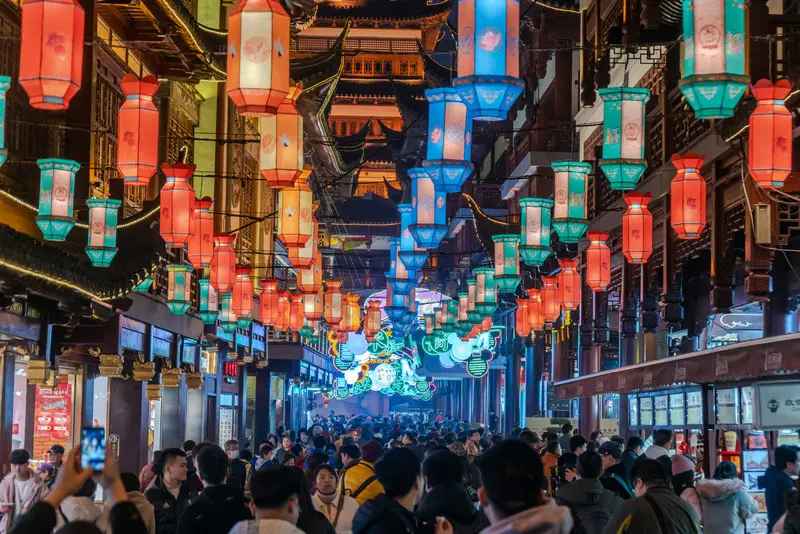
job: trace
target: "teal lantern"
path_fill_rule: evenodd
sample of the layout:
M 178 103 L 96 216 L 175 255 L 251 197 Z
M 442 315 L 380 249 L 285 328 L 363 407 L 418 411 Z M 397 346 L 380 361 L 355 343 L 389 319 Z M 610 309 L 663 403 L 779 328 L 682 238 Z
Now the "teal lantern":
M 588 163 L 582 162 L 561 161 L 552 163 L 555 178 L 555 202 L 553 212 L 553 227 L 559 236 L 561 242 L 569 244 L 578 243 L 588 228 L 587 211 L 586 204 L 588 175 L 593 167 Z
M 153 276 L 148 276 L 136 284 L 133 290 L 135 292 L 145 293 L 149 291 L 153 284 L 154 280 Z
M 88 232 L 86 253 L 94 267 L 108 267 L 118 251 L 116 246 L 117 238 L 118 210 L 121 204 L 121 200 L 111 199 L 93 199 L 87 200 L 89 215 Z
M 551 211 L 554 203 L 551 199 L 537 198 L 520 198 L 518 202 L 520 207 L 521 215 L 521 236 L 520 255 L 525 264 L 531 266 L 542 266 L 551 253 Z
M 472 121 L 468 114 L 467 108 L 455 89 L 446 87 L 426 90 L 425 95 L 429 102 L 427 150 L 427 157 L 423 162 L 423 166 L 433 181 L 438 191 L 449 193 L 460 193 L 463 185 L 474 170 L 471 161 Z
M 497 291 L 500 293 L 514 293 L 519 285 L 520 281 L 519 250 L 519 245 L 521 240 L 519 235 L 511 234 L 499 234 L 492 237 L 495 247 L 494 255 L 495 261 L 495 281 L 497 285 Z
M 477 281 L 474 277 L 466 280 L 467 286 L 467 292 L 468 300 L 467 315 L 468 319 L 471 324 L 478 324 L 482 322 L 482 317 L 476 308 L 477 285 Z
M 212 287 L 209 279 L 198 279 L 199 295 L 198 314 L 204 324 L 209 325 L 215 324 L 218 316 L 218 308 L 219 304 L 217 291 Z
M 238 323 L 238 319 L 233 311 L 232 306 L 233 297 L 231 292 L 223 293 L 219 298 L 220 303 L 219 320 L 219 325 L 223 332 L 229 334 L 235 333 Z
M 599 93 L 604 103 L 603 156 L 599 163 L 601 168 L 608 178 L 612 190 L 632 191 L 648 167 L 645 158 L 645 109 L 651 93 L 645 88 L 618 87 L 600 89 Z
M 6 103 L 6 93 L 10 85 L 11 79 L 7 76 L 0 76 L 0 166 L 2 166 L 6 159 L 7 153 L 5 143 L 5 125 Z
M 40 188 L 38 212 L 36 222 L 42 232 L 44 239 L 51 241 L 64 241 L 76 223 L 73 216 L 75 176 L 80 166 L 77 162 L 64 159 L 50 158 L 37 160 L 40 171 Z
M 709 119 L 732 117 L 736 106 L 748 87 L 750 79 L 746 72 L 746 53 L 745 2 L 738 0 L 683 0 L 683 48 L 684 64 L 683 75 L 678 86 L 698 118 Z
M 180 264 L 171 264 L 167 266 L 168 276 L 167 299 L 167 306 L 173 314 L 183 314 L 187 311 L 191 304 L 192 274 L 192 267 Z
M 476 277 L 476 293 L 475 308 L 481 317 L 491 317 L 497 309 L 497 290 L 494 277 L 495 273 L 493 267 L 481 267 L 475 269 Z

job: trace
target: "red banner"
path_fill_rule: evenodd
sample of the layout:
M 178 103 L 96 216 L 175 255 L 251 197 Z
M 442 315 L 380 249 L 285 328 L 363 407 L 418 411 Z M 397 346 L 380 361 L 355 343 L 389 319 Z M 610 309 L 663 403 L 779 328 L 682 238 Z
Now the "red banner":
M 53 443 L 65 443 L 70 439 L 72 426 L 72 386 L 68 383 L 61 383 L 52 389 L 45 389 L 37 385 L 36 390 L 34 420 L 34 438 L 41 438 L 49 440 Z

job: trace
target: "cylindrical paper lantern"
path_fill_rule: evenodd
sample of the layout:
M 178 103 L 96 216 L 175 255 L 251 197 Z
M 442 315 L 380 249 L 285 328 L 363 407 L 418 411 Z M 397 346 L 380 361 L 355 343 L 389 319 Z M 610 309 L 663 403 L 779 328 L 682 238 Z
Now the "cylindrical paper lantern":
M 553 227 L 563 243 L 578 243 L 588 228 L 586 200 L 587 196 L 587 180 L 592 168 L 589 163 L 581 162 L 559 161 L 552 164 L 555 180 L 555 202 L 553 214 Z
M 596 231 L 589 231 L 588 236 L 590 243 L 586 251 L 586 281 L 590 288 L 595 292 L 606 291 L 611 279 L 610 273 L 611 257 L 610 250 L 607 244 L 608 237 L 608 233 Z
M 167 296 L 166 303 L 172 314 L 183 314 L 187 311 L 191 304 L 192 283 L 192 267 L 180 264 L 167 264 L 168 278 Z
M 670 215 L 671 225 L 679 239 L 698 239 L 706 224 L 707 183 L 699 174 L 704 161 L 704 156 L 692 153 L 688 153 L 682 156 L 675 154 L 671 159 L 676 168 L 677 172 L 671 183 L 671 210 Z
M 545 322 L 551 323 L 557 320 L 561 314 L 561 305 L 559 293 L 559 289 L 557 286 L 557 276 L 542 276 L 542 280 L 543 286 L 540 291 L 541 301 L 542 305 L 541 312 Z
M 416 285 L 417 280 L 415 272 L 407 270 L 405 265 L 399 257 L 400 243 L 400 238 L 389 238 L 390 270 L 385 273 L 388 285 L 391 287 L 393 293 L 400 295 L 408 295 Z
M 647 206 L 651 197 L 650 193 L 628 193 L 623 195 L 623 199 L 628 207 L 622 218 L 623 225 L 622 232 L 623 242 L 622 249 L 625 257 L 631 264 L 641 264 L 646 263 L 652 252 L 652 235 L 653 231 L 652 216 Z
M 425 249 L 436 249 L 447 232 L 446 209 L 446 194 L 436 190 L 433 182 L 423 168 L 411 168 L 408 173 L 412 180 L 412 206 L 416 213 L 416 222 L 408 227 L 418 246 Z
M 166 182 L 160 192 L 160 233 L 167 247 L 182 247 L 186 245 L 193 232 L 192 217 L 194 207 L 195 193 L 189 181 L 192 177 L 196 166 L 179 163 L 172 165 L 165 163 L 160 166 L 166 177 Z
M 363 332 L 366 339 L 370 343 L 374 342 L 376 334 L 381 330 L 381 305 L 379 300 L 372 300 L 367 303 L 367 306 L 365 312 L 365 320 Z
M 238 325 L 238 319 L 232 309 L 232 302 L 233 298 L 231 293 L 227 292 L 220 295 L 219 299 L 220 303 L 220 309 L 218 317 L 219 321 L 219 325 L 223 332 L 230 334 L 234 333 Z
M 650 91 L 645 88 L 616 87 L 614 88 L 602 88 L 598 91 L 604 103 L 603 116 L 604 124 L 603 155 L 599 165 L 608 179 L 612 190 L 633 190 L 648 166 L 645 157 L 645 108 L 650 96 Z
M 427 156 L 422 165 L 434 183 L 436 190 L 447 193 L 459 193 L 464 183 L 473 172 L 473 166 L 470 161 L 472 140 L 472 120 L 468 116 L 467 108 L 455 89 L 447 87 L 426 90 L 425 95 L 429 103 L 428 123 Z
M 520 198 L 518 202 L 521 210 L 521 244 L 519 248 L 522 259 L 527 266 L 542 266 L 552 252 L 551 245 L 551 211 L 554 204 L 553 200 L 541 198 Z
M 515 234 L 497 234 L 492 237 L 494 244 L 495 274 L 495 281 L 497 285 L 497 289 L 499 293 L 514 293 L 519 284 L 520 280 L 519 250 L 520 236 Z
M 533 331 L 538 331 L 544 329 L 545 322 L 542 307 L 542 299 L 540 291 L 537 289 L 528 289 L 527 292 L 529 299 L 527 300 L 528 322 L 529 329 Z
M 222 234 L 214 236 L 214 253 L 210 265 L 210 281 L 212 285 L 220 294 L 228 292 L 231 288 L 236 275 L 236 253 L 233 246 L 236 236 L 227 234 Z
M 792 169 L 793 135 L 793 117 L 784 103 L 792 88 L 792 83 L 786 79 L 779 80 L 773 85 L 769 80 L 761 79 L 753 85 L 752 90 L 758 104 L 750 116 L 748 164 L 750 173 L 758 186 L 762 188 L 781 188 Z
M 494 278 L 495 272 L 493 267 L 481 267 L 475 269 L 476 279 L 476 295 L 475 310 L 483 317 L 491 317 L 497 309 L 497 288 Z
M 195 199 L 193 213 L 191 220 L 192 230 L 192 234 L 188 240 L 187 245 L 187 258 L 195 269 L 202 269 L 209 266 L 213 257 L 214 251 L 214 224 L 213 217 L 210 213 L 210 209 L 213 201 L 210 197 L 205 197 L 201 199 Z
M 147 186 L 158 165 L 159 112 L 152 100 L 159 87 L 158 77 L 150 75 L 140 79 L 135 75 L 128 73 L 121 79 L 120 86 L 126 97 L 118 113 L 117 167 L 126 186 Z
M 308 268 L 297 271 L 297 285 L 299 290 L 305 294 L 317 294 L 322 287 L 322 257 L 320 254 L 316 254 L 313 258 L 312 264 Z
M 418 271 L 422 269 L 428 258 L 427 250 L 418 246 L 413 236 L 410 231 L 410 226 L 416 223 L 416 212 L 411 203 L 402 203 L 397 205 L 401 219 L 400 242 L 400 250 L 399 255 L 400 259 L 409 271 Z
M 478 324 L 482 320 L 482 316 L 476 309 L 477 286 L 477 282 L 476 278 L 466 279 L 467 287 L 468 304 L 467 311 L 467 316 L 471 324 Z
M 280 190 L 278 196 L 279 203 L 278 210 L 278 237 L 287 248 L 298 247 L 303 247 L 311 237 L 314 229 L 314 222 L 312 217 L 313 209 L 313 194 L 307 183 L 299 180 L 293 188 Z
M 325 282 L 326 287 L 324 301 L 324 318 L 327 323 L 332 326 L 338 326 L 342 320 L 343 314 L 343 297 L 341 289 L 344 280 L 336 279 L 330 279 Z
M 43 235 L 44 239 L 51 241 L 64 241 L 74 226 L 75 220 L 73 215 L 75 176 L 80 166 L 76 161 L 62 159 L 51 158 L 37 160 L 40 171 L 40 188 L 38 212 L 36 223 Z
M 198 282 L 199 293 L 198 314 L 204 324 L 209 325 L 215 324 L 218 316 L 218 293 L 211 285 L 209 279 L 199 279 Z
M 232 302 L 232 309 L 239 319 L 248 318 L 252 317 L 253 293 L 253 286 L 250 278 L 251 268 L 244 266 L 237 266 L 235 269 L 235 277 L 232 290 L 233 301 Z
M 310 267 L 314 264 L 314 258 L 319 256 L 318 247 L 318 223 L 313 213 L 319 208 L 319 203 L 314 202 L 312 206 L 312 214 L 313 228 L 311 238 L 301 248 L 293 247 L 288 249 L 288 253 L 289 259 L 295 269 L 306 269 Z
M 577 310 L 581 303 L 581 276 L 577 269 L 578 267 L 578 259 L 558 259 L 561 270 L 557 277 L 558 291 L 559 300 L 564 309 L 572 311 Z
M 111 199 L 88 199 L 87 204 L 89 211 L 89 225 L 86 252 L 92 264 L 96 267 L 108 267 L 117 253 L 117 236 L 118 210 L 121 204 L 121 200 Z
M 283 101 L 274 114 L 260 118 L 260 167 L 261 173 L 270 187 L 280 189 L 293 187 L 302 174 L 304 166 L 303 137 L 303 118 L 296 106 L 296 100 L 300 93 L 299 88 L 293 88 L 289 96 Z

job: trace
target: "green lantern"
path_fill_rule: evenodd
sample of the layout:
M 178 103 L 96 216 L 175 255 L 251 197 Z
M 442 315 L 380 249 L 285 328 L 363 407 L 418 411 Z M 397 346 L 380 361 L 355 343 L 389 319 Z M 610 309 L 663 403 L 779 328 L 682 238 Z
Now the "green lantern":
M 458 335 L 462 337 L 471 331 L 473 325 L 470 321 L 468 314 L 469 296 L 467 292 L 460 292 L 458 295 L 459 302 L 458 307 L 457 321 L 455 325 L 455 330 Z
M 476 308 L 477 286 L 477 280 L 474 278 L 466 280 L 467 286 L 468 303 L 467 314 L 469 322 L 473 324 L 478 324 L 482 321 L 482 317 Z
M 94 267 L 108 267 L 118 251 L 116 246 L 117 238 L 118 210 L 121 204 L 121 200 L 111 199 L 98 199 L 94 198 L 86 200 L 89 209 L 87 245 L 85 251 Z
M 167 299 L 166 305 L 173 314 L 183 314 L 187 311 L 191 304 L 191 296 L 192 268 L 189 266 L 178 264 L 167 265 L 168 277 Z
M 2 166 L 6 159 L 7 155 L 5 140 L 5 128 L 6 120 L 5 122 L 6 110 L 6 93 L 11 83 L 11 78 L 7 76 L 0 76 L 0 166 Z
M 505 234 L 499 234 L 492 237 L 495 247 L 494 253 L 495 263 L 495 280 L 498 293 L 514 293 L 520 282 L 519 245 L 521 240 L 519 235 Z
M 475 269 L 477 283 L 475 309 L 483 317 L 491 317 L 497 309 L 497 290 L 494 278 L 494 267 L 481 267 Z
M 542 266 L 551 253 L 551 211 L 554 203 L 551 199 L 537 198 L 520 198 L 518 202 L 521 213 L 521 244 L 519 248 L 521 259 L 527 266 Z
M 455 331 L 455 327 L 458 313 L 458 304 L 454 301 L 451 300 L 442 302 L 442 331 L 448 333 Z
M 199 295 L 199 309 L 198 314 L 204 324 L 209 325 L 215 324 L 218 316 L 218 293 L 211 285 L 209 279 L 198 279 Z
M 586 204 L 588 175 L 592 169 L 591 164 L 583 162 L 559 161 L 552 164 L 555 177 L 555 201 L 553 213 L 553 227 L 563 243 L 571 244 L 578 243 L 588 228 L 587 211 Z
M 609 181 L 612 190 L 632 191 L 648 167 L 645 158 L 645 109 L 651 93 L 645 88 L 618 87 L 599 89 L 599 93 L 604 105 L 603 155 L 599 164 Z
M 40 171 L 40 189 L 38 211 L 36 222 L 42 232 L 44 239 L 51 241 L 64 241 L 76 223 L 73 216 L 74 204 L 74 194 L 75 176 L 80 166 L 77 162 L 64 159 L 50 158 L 37 160 Z
M 230 334 L 235 333 L 238 323 L 238 319 L 232 309 L 232 305 L 233 297 L 231 292 L 223 293 L 219 298 L 220 303 L 219 322 L 220 327 L 224 333 Z

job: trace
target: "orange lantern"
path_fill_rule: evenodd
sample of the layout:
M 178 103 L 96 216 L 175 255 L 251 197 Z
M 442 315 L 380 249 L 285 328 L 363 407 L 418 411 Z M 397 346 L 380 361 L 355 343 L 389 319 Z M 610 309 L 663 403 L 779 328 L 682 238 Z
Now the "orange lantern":
M 633 264 L 641 264 L 646 263 L 652 252 L 652 216 L 647 207 L 651 197 L 650 193 L 627 193 L 622 196 L 628 207 L 622 218 L 623 226 L 622 232 L 623 242 L 622 250 L 627 260 Z
M 64 110 L 69 107 L 70 101 L 80 88 L 83 64 L 85 12 L 76 0 L 26 0 L 22 5 L 21 43 L 19 69 L 19 82 L 28 95 L 30 105 L 36 109 L 47 110 Z
M 259 296 L 260 306 L 260 312 L 261 322 L 264 324 L 274 325 L 273 321 L 277 313 L 279 293 L 277 290 L 278 283 L 276 280 L 266 279 L 262 281 L 262 290 Z
M 529 316 L 528 306 L 529 300 L 525 299 L 516 299 L 517 307 L 515 314 L 515 331 L 518 336 L 528 336 L 530 333 L 530 328 L 528 314 Z
M 244 266 L 237 266 L 235 269 L 235 277 L 232 292 L 233 298 L 232 305 L 232 309 L 238 318 L 250 317 L 252 313 L 253 295 L 253 286 L 250 278 L 251 268 Z
M 233 246 L 236 236 L 227 234 L 214 236 L 214 253 L 210 265 L 210 280 L 211 284 L 220 294 L 228 292 L 232 285 L 236 274 L 236 253 Z
M 352 293 L 347 295 L 348 302 L 348 306 L 350 310 L 348 318 L 348 325 L 347 330 L 354 333 L 358 331 L 361 325 L 361 309 L 359 304 L 360 296 L 356 293 Z
M 375 337 L 381 329 L 381 305 L 379 300 L 372 300 L 367 303 L 367 307 L 365 313 L 365 320 L 363 332 L 367 341 L 371 343 L 375 341 Z
M 147 186 L 158 165 L 159 112 L 153 102 L 153 98 L 159 87 L 157 76 L 149 75 L 141 79 L 130 73 L 123 76 L 120 86 L 126 97 L 118 113 L 117 157 L 117 166 L 126 186 Z
M 586 281 L 589 286 L 594 292 L 605 291 L 610 283 L 610 271 L 611 257 L 610 250 L 607 244 L 608 237 L 608 233 L 596 231 L 589 231 L 588 236 L 590 243 L 586 251 L 586 261 L 587 267 Z
M 322 320 L 324 308 L 324 294 L 321 284 L 315 293 L 304 293 L 304 314 L 306 319 L 310 321 L 317 321 Z
M 187 243 L 187 257 L 189 261 L 195 269 L 201 269 L 209 266 L 214 252 L 214 226 L 213 217 L 210 213 L 210 208 L 213 202 L 208 196 L 203 198 L 195 200 L 193 214 L 191 221 L 192 227 L 192 234 Z
M 289 67 L 290 19 L 279 0 L 241 0 L 228 14 L 227 93 L 237 108 L 239 115 L 256 115 L 273 114 L 289 92 Z
M 272 326 L 278 331 L 282 331 L 289 327 L 289 307 L 290 309 L 289 295 L 288 291 L 282 290 L 284 291 L 278 291 L 277 306 L 273 315 Z
M 545 322 L 542 310 L 542 298 L 539 289 L 528 289 L 527 293 L 529 297 L 526 307 L 528 314 L 527 324 L 531 331 L 537 331 L 543 329 Z
M 299 290 L 305 294 L 313 294 L 318 292 L 322 287 L 322 260 L 321 255 L 316 254 L 311 265 L 307 268 L 298 271 L 297 276 L 297 285 Z
M 577 310 L 581 303 L 581 276 L 577 269 L 578 263 L 578 259 L 559 259 L 559 264 L 562 269 L 557 278 L 558 284 L 558 294 L 561 305 L 566 310 Z
M 542 276 L 543 287 L 540 291 L 542 303 L 542 315 L 545 322 L 551 323 L 559 318 L 561 313 L 561 306 L 559 294 L 559 290 L 556 284 L 557 280 L 557 276 Z
M 757 105 L 750 117 L 749 147 L 748 162 L 750 174 L 760 188 L 781 188 L 792 169 L 793 127 L 793 119 L 785 104 L 785 100 L 792 89 L 792 83 L 786 79 L 782 79 L 773 84 L 768 80 L 762 79 L 752 86 L 753 93 L 757 100 Z
M 704 161 L 704 156 L 691 153 L 682 156 L 675 154 L 670 158 L 678 171 L 671 184 L 671 224 L 679 239 L 698 239 L 703 229 L 706 225 L 706 216 L 707 184 L 699 173 Z
M 288 327 L 294 332 L 299 332 L 300 328 L 302 328 L 304 323 L 304 309 L 303 294 L 298 292 L 290 294 L 289 300 L 290 300 L 289 322 Z
M 313 193 L 306 182 L 300 181 L 293 188 L 280 190 L 278 195 L 279 203 L 278 236 L 282 243 L 289 249 L 303 247 L 312 236 L 314 225 L 312 216 L 313 204 Z
M 160 191 L 160 234 L 164 240 L 167 247 L 181 247 L 185 246 L 193 232 L 192 215 L 194 207 L 195 193 L 189 181 L 192 177 L 195 166 L 182 163 L 171 165 L 164 163 L 161 168 L 166 177 L 166 182 Z
M 274 114 L 260 118 L 260 172 L 270 187 L 280 189 L 293 187 L 303 171 L 304 163 L 303 134 L 303 118 L 296 106 L 296 100 L 300 94 L 300 89 L 295 87 L 291 89 L 288 97 L 280 105 Z
M 312 214 L 313 228 L 311 237 L 301 248 L 289 248 L 288 253 L 289 259 L 295 269 L 305 269 L 315 264 L 315 259 L 318 255 L 318 245 L 317 241 L 318 233 L 318 223 L 313 214 L 319 207 L 319 202 L 314 202 L 312 206 Z
M 343 309 L 343 298 L 341 288 L 344 280 L 336 279 L 326 280 L 326 289 L 324 301 L 324 316 L 325 320 L 329 325 L 334 326 L 338 325 L 342 321 Z

